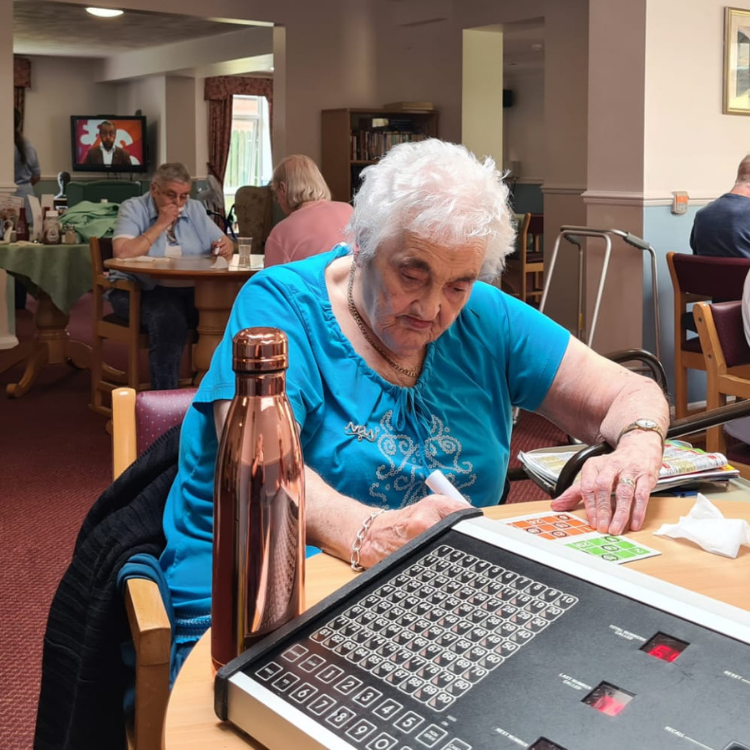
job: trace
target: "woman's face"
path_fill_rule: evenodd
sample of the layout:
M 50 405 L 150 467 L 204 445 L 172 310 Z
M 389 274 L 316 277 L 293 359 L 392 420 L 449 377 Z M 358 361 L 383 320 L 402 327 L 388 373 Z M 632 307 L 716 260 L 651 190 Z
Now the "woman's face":
M 473 284 L 479 276 L 486 251 L 486 243 L 482 240 L 472 240 L 459 249 L 445 247 L 434 241 L 418 237 L 407 232 L 401 237 L 387 242 L 379 248 L 373 260 L 361 269 L 362 299 L 367 319 L 374 332 L 390 351 L 403 356 L 417 352 L 436 339 L 454 322 L 470 295 Z

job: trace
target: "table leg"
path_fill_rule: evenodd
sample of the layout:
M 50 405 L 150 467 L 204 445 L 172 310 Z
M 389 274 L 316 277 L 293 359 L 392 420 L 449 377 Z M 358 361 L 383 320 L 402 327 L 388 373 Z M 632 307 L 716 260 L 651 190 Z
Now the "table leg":
M 69 362 L 80 369 L 90 367 L 91 348 L 82 342 L 71 340 L 66 329 L 70 317 L 55 306 L 48 294 L 40 291 L 34 320 L 37 330 L 32 351 L 28 357 L 24 373 L 18 383 L 7 385 L 6 390 L 7 396 L 17 398 L 23 396 L 31 386 L 39 373 L 48 364 L 59 364 Z
M 194 369 L 198 372 L 195 381 L 198 384 L 209 368 L 213 353 L 222 339 L 233 303 L 244 282 L 240 281 L 225 281 L 213 279 L 197 279 L 195 290 L 195 303 L 199 314 L 198 333 L 198 340 L 194 347 L 193 354 Z

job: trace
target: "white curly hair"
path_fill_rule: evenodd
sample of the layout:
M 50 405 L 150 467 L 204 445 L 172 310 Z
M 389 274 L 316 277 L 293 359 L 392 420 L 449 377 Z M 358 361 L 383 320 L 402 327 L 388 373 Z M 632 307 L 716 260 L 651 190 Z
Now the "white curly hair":
M 451 247 L 460 248 L 469 241 L 479 239 L 486 241 L 486 252 L 481 271 L 482 278 L 494 279 L 503 271 L 506 256 L 514 250 L 515 228 L 512 212 L 508 205 L 508 191 L 492 158 L 486 157 L 481 161 L 463 146 L 435 139 L 397 144 L 376 164 L 362 170 L 362 185 L 354 199 L 354 212 L 346 231 L 359 248 L 360 258 L 364 263 L 371 260 L 383 242 L 394 239 L 407 231 L 420 237 Z

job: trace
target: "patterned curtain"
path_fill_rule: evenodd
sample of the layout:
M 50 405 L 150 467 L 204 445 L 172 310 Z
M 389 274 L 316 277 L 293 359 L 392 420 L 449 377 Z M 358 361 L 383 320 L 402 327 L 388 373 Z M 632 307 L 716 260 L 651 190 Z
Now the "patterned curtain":
M 21 113 L 21 129 L 23 129 L 23 123 L 25 107 L 25 88 L 31 87 L 31 61 L 27 58 L 14 56 L 13 60 L 14 64 L 14 107 Z
M 269 120 L 269 127 L 272 133 L 273 113 L 273 80 L 269 78 L 219 76 L 205 79 L 204 99 L 209 101 L 209 158 L 208 169 L 216 178 L 223 187 L 230 144 L 232 120 L 232 99 L 234 95 L 263 96 L 268 100 Z

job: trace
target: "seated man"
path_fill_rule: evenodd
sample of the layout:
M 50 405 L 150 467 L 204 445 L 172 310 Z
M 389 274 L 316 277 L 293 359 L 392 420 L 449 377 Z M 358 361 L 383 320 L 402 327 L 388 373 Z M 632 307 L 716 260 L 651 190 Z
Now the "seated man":
M 115 167 L 120 166 L 131 166 L 131 158 L 127 151 L 115 144 L 116 136 L 116 127 L 112 122 L 105 120 L 98 126 L 100 143 L 99 146 L 95 145 L 90 148 L 84 160 L 84 165 L 95 165 L 99 166 L 103 165 Z
M 750 156 L 746 156 L 740 163 L 735 184 L 732 190 L 698 211 L 695 217 L 690 239 L 690 244 L 694 254 L 705 256 L 732 257 L 750 257 Z
M 190 200 L 191 177 L 185 166 L 179 163 L 166 163 L 157 168 L 148 194 L 124 201 L 120 208 L 113 236 L 113 250 L 115 258 L 198 256 L 214 253 L 230 260 L 234 250 L 232 242 L 209 218 L 200 201 Z M 139 281 L 143 290 L 141 300 L 141 318 L 149 336 L 149 363 L 152 390 L 175 389 L 178 385 L 181 358 L 188 331 L 198 325 L 192 284 L 164 280 L 157 285 L 147 276 L 128 277 Z M 130 297 L 127 291 L 114 289 L 109 292 L 108 298 L 116 314 L 128 318 Z M 113 271 L 112 276 L 127 277 Z
M 265 267 L 303 259 L 329 250 L 334 246 L 344 241 L 344 230 L 353 212 L 352 206 L 347 203 L 332 201 L 330 190 L 314 161 L 305 155 L 296 154 L 287 157 L 279 163 L 274 171 L 271 184 L 279 206 L 287 217 L 276 225 L 267 238 L 265 246 Z

